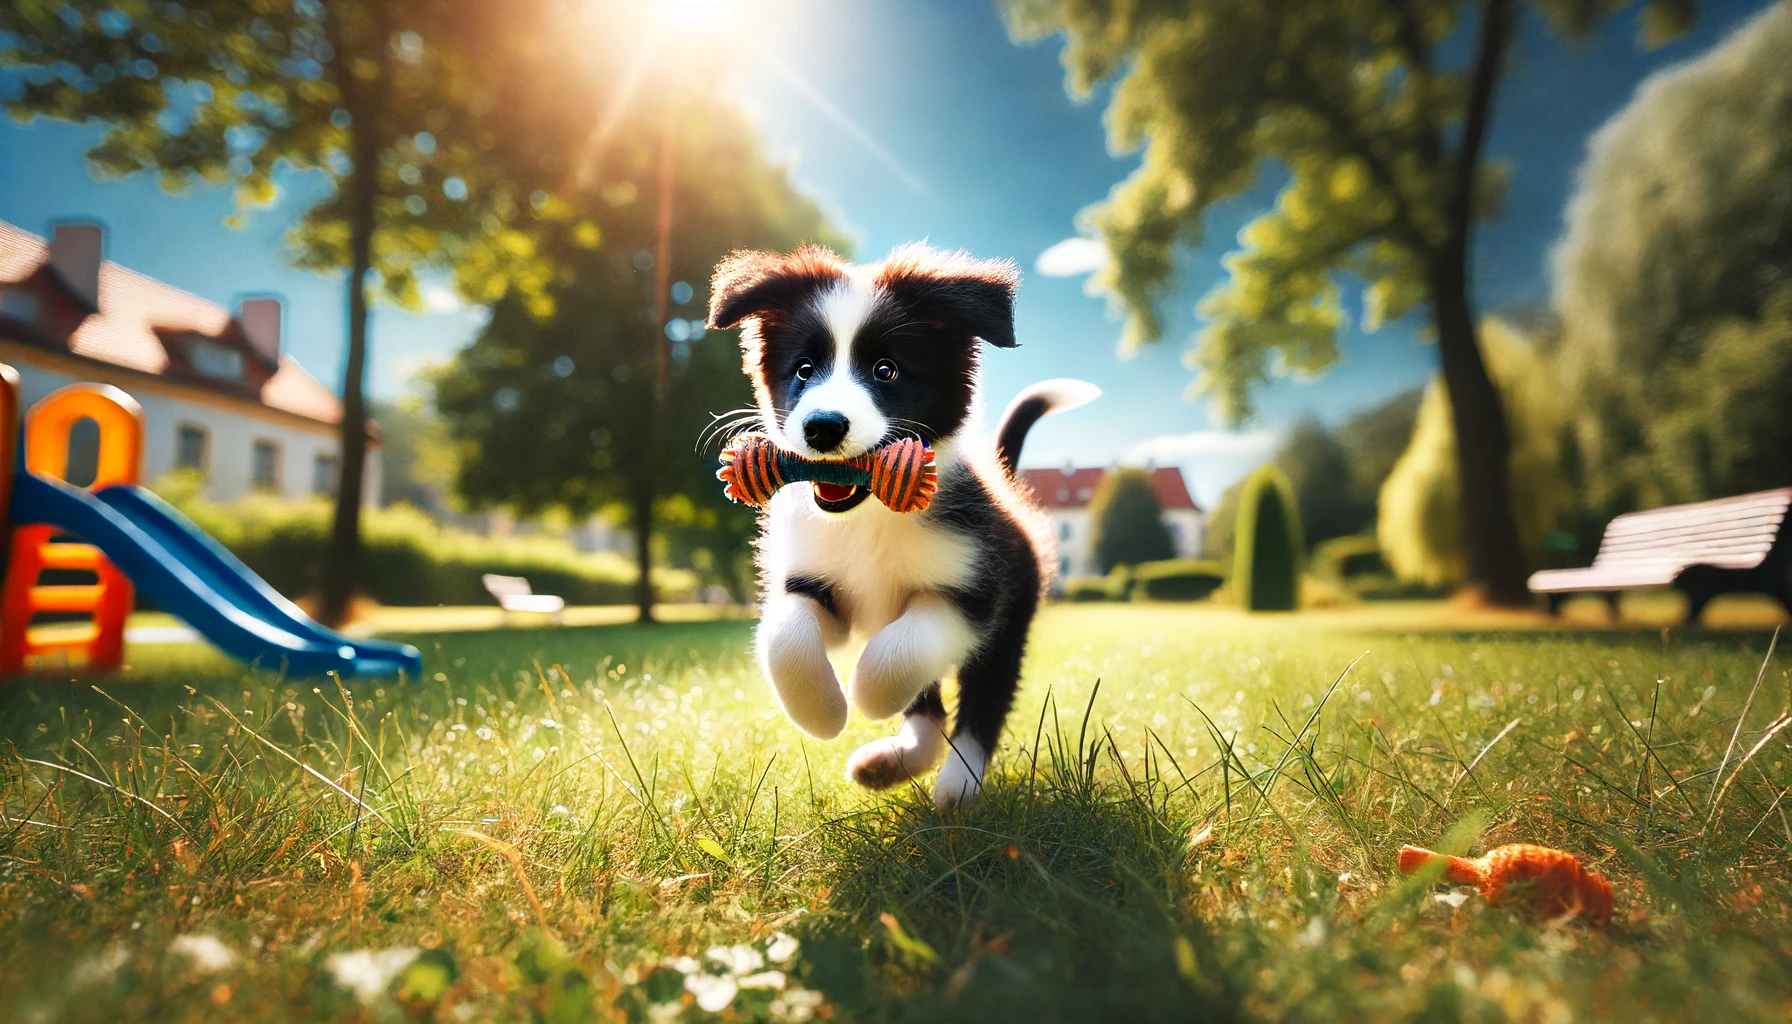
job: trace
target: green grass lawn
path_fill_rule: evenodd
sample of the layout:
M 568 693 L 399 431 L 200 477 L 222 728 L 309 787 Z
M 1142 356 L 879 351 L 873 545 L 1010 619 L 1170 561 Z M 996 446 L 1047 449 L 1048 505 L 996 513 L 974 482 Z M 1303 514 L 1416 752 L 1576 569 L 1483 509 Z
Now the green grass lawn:
M 845 755 L 885 727 L 855 720 L 841 740 L 816 744 L 786 724 L 745 652 L 752 624 L 734 621 L 409 635 L 425 651 L 425 679 L 337 686 L 250 675 L 193 648 L 139 649 L 130 672 L 110 679 L 7 684 L 0 709 L 0 1020 L 708 1020 L 853 1020 L 1684 1020 L 1785 1019 L 1792 1011 L 1792 826 L 1786 810 L 1792 678 L 1764 632 L 1411 632 L 1392 619 L 1257 617 L 1180 606 L 1052 606 L 1036 625 L 1025 686 L 983 801 L 942 816 L 922 788 L 866 795 L 842 778 Z M 1609 929 L 1536 921 L 1393 870 L 1402 842 L 1475 849 L 1529 840 L 1578 851 L 1615 883 L 1618 910 Z

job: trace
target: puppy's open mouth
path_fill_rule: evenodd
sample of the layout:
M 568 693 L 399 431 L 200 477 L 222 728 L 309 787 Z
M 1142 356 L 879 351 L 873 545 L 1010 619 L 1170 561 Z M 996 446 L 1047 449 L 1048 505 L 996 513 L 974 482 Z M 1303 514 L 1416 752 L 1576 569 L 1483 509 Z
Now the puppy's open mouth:
M 822 511 L 837 514 L 853 510 L 870 495 L 869 489 L 862 486 L 821 483 L 811 483 L 816 504 Z

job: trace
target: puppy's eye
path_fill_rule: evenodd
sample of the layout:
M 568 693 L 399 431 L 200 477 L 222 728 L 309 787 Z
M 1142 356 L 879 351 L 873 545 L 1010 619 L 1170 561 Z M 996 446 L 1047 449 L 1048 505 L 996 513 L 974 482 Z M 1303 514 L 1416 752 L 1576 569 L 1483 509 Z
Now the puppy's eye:
M 815 369 L 813 362 L 807 359 L 802 359 L 798 363 L 795 369 L 795 375 L 799 380 L 806 381 L 812 377 Z
M 881 382 L 893 381 L 898 375 L 898 368 L 892 360 L 882 359 L 873 366 L 873 375 L 875 379 Z

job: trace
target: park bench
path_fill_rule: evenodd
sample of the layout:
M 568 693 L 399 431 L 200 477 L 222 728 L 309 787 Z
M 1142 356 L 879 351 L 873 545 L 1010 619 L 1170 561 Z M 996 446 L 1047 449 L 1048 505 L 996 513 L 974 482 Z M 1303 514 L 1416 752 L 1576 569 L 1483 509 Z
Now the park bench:
M 534 594 L 527 578 L 492 574 L 486 574 L 481 576 L 484 587 L 497 601 L 506 614 L 506 620 L 513 613 L 521 612 L 551 615 L 556 624 L 561 623 L 565 600 L 560 596 Z
M 1529 590 L 1546 596 L 1553 614 L 1571 594 L 1602 594 L 1616 616 L 1618 595 L 1629 589 L 1670 586 L 1687 595 L 1689 622 L 1696 620 L 1708 602 L 1720 594 L 1745 591 L 1769 594 L 1792 610 L 1792 538 L 1785 526 L 1792 500 L 1792 486 L 1700 503 L 1660 508 L 1618 516 L 1608 524 L 1593 565 L 1583 568 L 1540 571 L 1530 576 Z

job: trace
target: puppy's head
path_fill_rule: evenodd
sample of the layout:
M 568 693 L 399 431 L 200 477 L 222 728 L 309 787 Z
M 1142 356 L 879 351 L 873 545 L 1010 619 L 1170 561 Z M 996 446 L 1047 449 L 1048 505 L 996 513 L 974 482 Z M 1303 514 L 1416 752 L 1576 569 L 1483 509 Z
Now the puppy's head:
M 931 443 L 956 434 L 969 413 L 976 381 L 980 339 L 1001 347 L 1014 347 L 1013 300 L 1020 273 L 1011 261 L 986 261 L 913 244 L 897 250 L 880 263 L 855 267 L 827 249 L 809 246 L 787 255 L 753 252 L 734 253 L 718 266 L 711 288 L 709 324 L 717 329 L 740 325 L 744 360 L 766 428 L 782 446 L 813 459 L 849 459 L 900 436 L 916 436 Z M 846 511 L 864 500 L 863 489 L 816 485 L 817 503 L 826 511 Z

